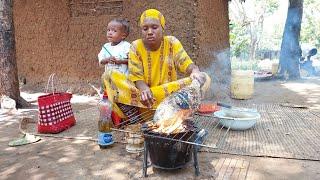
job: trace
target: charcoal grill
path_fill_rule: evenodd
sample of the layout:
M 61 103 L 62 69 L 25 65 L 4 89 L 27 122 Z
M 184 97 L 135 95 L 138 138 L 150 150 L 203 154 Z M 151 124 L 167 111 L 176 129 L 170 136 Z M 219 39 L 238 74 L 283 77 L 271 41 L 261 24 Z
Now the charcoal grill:
M 170 138 L 173 138 L 177 140 L 181 139 L 182 140 L 187 140 L 191 139 L 194 140 L 194 135 L 193 131 L 188 131 L 187 133 L 181 132 L 176 134 L 172 134 L 168 136 L 161 134 L 154 133 L 151 131 L 149 132 L 144 132 L 145 142 L 145 146 L 147 157 L 150 157 L 151 162 L 154 167 L 164 169 L 178 169 L 183 167 L 191 161 L 192 155 L 193 145 L 185 143 L 175 141 L 171 141 Z M 158 137 L 168 137 L 168 139 L 163 139 Z M 148 162 L 143 162 L 146 163 Z
M 188 130 L 179 133 L 166 135 L 152 132 L 152 130 L 146 127 L 142 128 L 144 139 L 145 137 L 144 145 L 143 168 L 143 176 L 147 178 L 147 171 L 148 167 L 152 167 L 169 170 L 183 168 L 193 160 L 193 164 L 196 177 L 200 174 L 197 155 L 199 148 L 203 147 L 206 148 L 219 148 L 224 141 L 226 136 L 230 129 L 222 130 L 224 127 L 219 125 L 219 119 L 211 115 L 194 114 L 193 118 L 191 119 L 193 128 L 187 128 Z M 128 120 L 118 125 L 117 128 L 111 128 L 115 131 L 135 133 L 125 130 L 128 125 L 136 123 L 143 123 L 148 121 L 152 121 L 154 112 L 150 111 L 147 111 L 139 114 L 139 117 L 134 113 L 128 116 Z M 205 140 L 201 142 L 197 141 L 200 139 L 197 135 L 204 128 L 208 133 L 207 138 L 213 138 L 217 140 L 212 144 L 207 144 Z M 130 112 L 126 112 L 125 114 L 131 114 Z M 127 110 L 130 111 L 136 111 L 134 110 Z

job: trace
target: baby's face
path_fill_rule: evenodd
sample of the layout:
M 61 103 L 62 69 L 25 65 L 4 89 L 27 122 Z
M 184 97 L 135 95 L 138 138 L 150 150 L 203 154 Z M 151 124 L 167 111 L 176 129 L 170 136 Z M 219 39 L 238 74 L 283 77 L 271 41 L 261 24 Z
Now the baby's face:
M 122 23 L 121 25 L 120 23 L 113 21 L 112 21 L 108 24 L 107 29 L 107 38 L 109 42 L 111 42 L 112 45 L 115 45 L 122 41 L 126 36 L 126 35 L 123 31 Z

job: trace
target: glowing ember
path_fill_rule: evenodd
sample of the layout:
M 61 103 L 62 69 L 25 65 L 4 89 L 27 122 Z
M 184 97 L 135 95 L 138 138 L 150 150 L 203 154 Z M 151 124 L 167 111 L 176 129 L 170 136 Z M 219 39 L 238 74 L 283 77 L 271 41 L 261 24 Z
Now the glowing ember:
M 156 122 L 154 126 L 155 126 L 153 130 L 155 132 L 167 134 L 175 133 L 179 133 L 184 131 L 186 130 L 184 127 L 183 122 L 188 119 L 190 119 L 191 113 L 192 115 L 192 110 L 188 109 L 186 110 L 181 110 L 176 113 L 172 118 L 166 119 L 162 119 Z

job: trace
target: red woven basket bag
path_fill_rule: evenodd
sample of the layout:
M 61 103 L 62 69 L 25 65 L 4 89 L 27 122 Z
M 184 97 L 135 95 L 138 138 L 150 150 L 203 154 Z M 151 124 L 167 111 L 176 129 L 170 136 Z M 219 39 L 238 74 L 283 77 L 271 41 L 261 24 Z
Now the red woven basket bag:
M 63 131 L 75 125 L 76 121 L 72 110 L 71 103 L 72 94 L 64 92 L 56 92 L 53 87 L 53 92 L 46 95 L 40 96 L 38 98 L 38 103 L 39 115 L 38 124 L 37 128 L 39 133 L 58 133 Z M 54 73 L 49 78 L 46 90 L 47 91 L 50 79 L 53 85 Z

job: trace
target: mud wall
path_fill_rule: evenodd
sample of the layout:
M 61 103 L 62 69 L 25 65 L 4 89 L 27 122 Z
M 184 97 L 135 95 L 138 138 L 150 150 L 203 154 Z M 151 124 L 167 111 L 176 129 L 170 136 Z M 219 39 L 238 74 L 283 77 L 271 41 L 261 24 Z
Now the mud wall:
M 82 91 L 88 88 L 87 81 L 99 85 L 99 79 L 104 69 L 98 66 L 97 59 L 97 55 L 100 50 L 102 44 L 106 42 L 105 31 L 107 22 L 116 17 L 124 17 L 130 20 L 131 30 L 130 34 L 127 40 L 131 41 L 139 38 L 140 34 L 138 23 L 140 14 L 147 8 L 157 8 L 164 14 L 167 24 L 165 34 L 176 36 L 183 44 L 188 53 L 199 66 L 206 67 L 208 63 L 215 60 L 207 53 L 228 47 L 228 32 L 227 1 L 221 0 L 205 0 L 201 1 L 193 0 L 177 0 L 173 1 L 153 0 L 138 1 L 124 0 L 54 0 L 20 0 L 14 2 L 14 21 L 16 40 L 16 50 L 19 76 L 20 80 L 25 78 L 25 82 L 31 87 L 38 88 L 44 87 L 48 77 L 52 73 L 56 73 L 64 86 L 69 87 L 75 91 Z
M 196 36 L 195 43 L 195 55 L 197 58 L 197 63 L 202 69 L 208 73 L 212 79 L 211 91 L 209 91 L 208 96 L 213 97 L 220 100 L 229 98 L 230 88 L 229 90 L 230 85 L 231 69 L 230 59 L 229 28 L 228 2 L 224 0 L 199 0 L 196 10 L 195 31 Z

